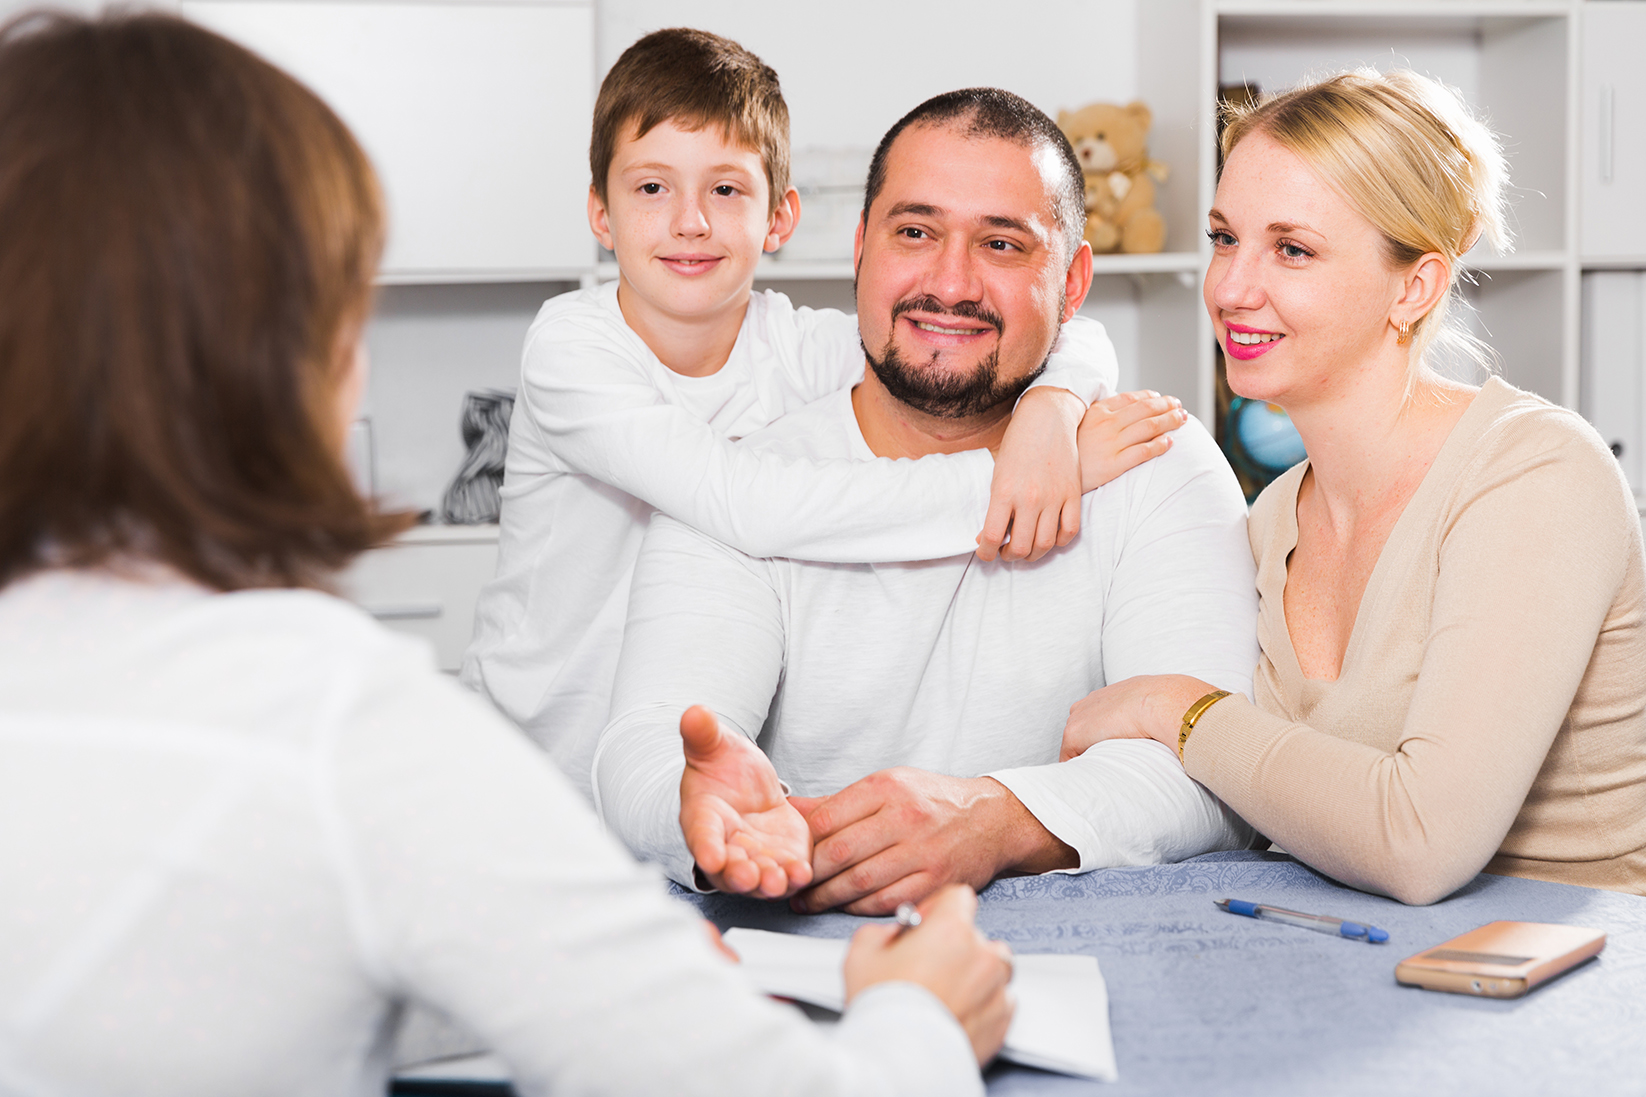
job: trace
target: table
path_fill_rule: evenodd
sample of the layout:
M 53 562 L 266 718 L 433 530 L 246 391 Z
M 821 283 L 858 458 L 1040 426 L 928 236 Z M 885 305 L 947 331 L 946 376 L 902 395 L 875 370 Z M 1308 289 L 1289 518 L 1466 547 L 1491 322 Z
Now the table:
M 999 880 L 981 894 L 979 924 L 1020 952 L 1075 952 L 1096 955 L 1107 983 L 1120 1081 L 1110 1085 L 998 1064 L 987 1073 L 990 1095 L 1215 1095 L 1579 1094 L 1583 1097 L 1646 1094 L 1646 898 L 1484 873 L 1440 904 L 1417 908 L 1345 888 L 1283 854 L 1245 852 L 1206 855 L 1181 864 Z M 1392 974 L 1397 961 L 1479 925 L 1498 919 L 1568 923 L 1599 928 L 1609 935 L 1603 955 L 1519 1000 L 1480 999 L 1398 986 Z M 849 936 L 864 920 L 841 914 L 799 917 L 782 906 L 720 895 L 698 896 L 679 891 L 722 929 L 739 926 L 835 937 Z M 1377 946 L 1228 915 L 1211 904 L 1228 896 L 1361 921 L 1389 930 L 1391 942 Z

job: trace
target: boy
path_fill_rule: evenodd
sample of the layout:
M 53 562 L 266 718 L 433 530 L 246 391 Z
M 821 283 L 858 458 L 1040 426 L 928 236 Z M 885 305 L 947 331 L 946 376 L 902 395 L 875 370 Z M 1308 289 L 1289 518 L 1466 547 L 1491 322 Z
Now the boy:
M 587 797 L 590 762 L 606 720 L 635 560 L 654 507 L 750 554 L 847 563 L 945 558 L 975 549 L 984 560 L 1034 558 L 1075 534 L 1081 492 L 1162 451 L 1182 413 L 1165 397 L 1127 398 L 1109 414 L 1111 452 L 1084 485 L 1074 435 L 1087 402 L 1113 385 L 1114 354 L 1099 324 L 1071 321 L 1036 386 L 1024 395 L 996 463 L 982 450 L 904 461 L 804 461 L 751 454 L 731 441 L 863 377 L 864 357 L 854 319 L 830 310 L 795 309 L 781 293 L 751 293 L 756 262 L 791 235 L 799 215 L 798 195 L 788 181 L 788 116 L 774 72 L 737 44 L 705 32 L 675 28 L 645 36 L 628 49 L 606 77 L 597 100 L 591 145 L 590 226 L 618 258 L 619 281 L 550 300 L 528 332 L 508 451 L 498 575 L 481 594 L 461 680 L 486 695 L 549 753 Z

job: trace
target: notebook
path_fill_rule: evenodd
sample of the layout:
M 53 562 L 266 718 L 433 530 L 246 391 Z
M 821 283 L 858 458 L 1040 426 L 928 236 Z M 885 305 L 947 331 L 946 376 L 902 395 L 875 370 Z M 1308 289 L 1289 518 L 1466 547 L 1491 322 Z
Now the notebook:
M 1033 954 L 1015 956 L 1012 988 L 1018 1004 L 1000 1058 L 1036 1068 L 1105 1081 L 1118 1080 L 1109 1023 L 1106 986 L 1095 958 L 1081 955 Z M 742 966 L 756 986 L 765 993 L 839 1011 L 844 1006 L 843 964 L 849 941 L 735 928 L 724 933 L 725 943 L 742 958 Z

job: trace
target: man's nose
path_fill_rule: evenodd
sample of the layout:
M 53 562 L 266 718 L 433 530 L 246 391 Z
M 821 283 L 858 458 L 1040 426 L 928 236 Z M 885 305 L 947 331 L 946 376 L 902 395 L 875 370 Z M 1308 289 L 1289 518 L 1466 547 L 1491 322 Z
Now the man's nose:
M 671 227 L 672 232 L 676 237 L 694 238 L 709 235 L 710 229 L 701 201 L 694 194 L 686 193 L 681 195 L 674 205 Z
M 946 304 L 980 299 L 982 290 L 976 254 L 969 240 L 959 236 L 950 236 L 934 254 L 933 263 L 927 274 L 925 289 L 931 295 Z

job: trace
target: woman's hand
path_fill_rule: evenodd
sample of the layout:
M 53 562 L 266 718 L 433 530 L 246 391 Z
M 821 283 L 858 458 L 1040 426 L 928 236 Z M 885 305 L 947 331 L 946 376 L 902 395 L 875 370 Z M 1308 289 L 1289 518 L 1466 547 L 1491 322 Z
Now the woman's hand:
M 1082 461 L 1076 438 L 1086 407 L 1079 397 L 1065 390 L 1047 386 L 1028 390 L 1020 399 L 997 452 L 989 506 L 983 531 L 979 534 L 977 554 L 982 560 L 1038 560 L 1054 547 L 1068 544 L 1079 531 L 1082 487 Z
M 1015 1006 L 1007 988 L 1012 972 L 1011 949 L 1002 942 L 986 940 L 973 925 L 977 903 L 973 889 L 956 883 L 940 889 L 919 906 L 922 921 L 918 927 L 899 933 L 896 925 L 876 924 L 863 927 L 855 934 L 844 967 L 847 1002 L 872 984 L 889 981 L 911 981 L 926 988 L 948 1007 L 966 1032 L 980 1066 L 988 1062 L 1002 1047 Z
M 1071 706 L 1059 759 L 1065 761 L 1078 756 L 1095 743 L 1115 738 L 1154 738 L 1177 754 L 1177 740 L 1184 714 L 1195 701 L 1217 688 L 1203 681 L 1186 675 L 1134 676 L 1093 692 Z

